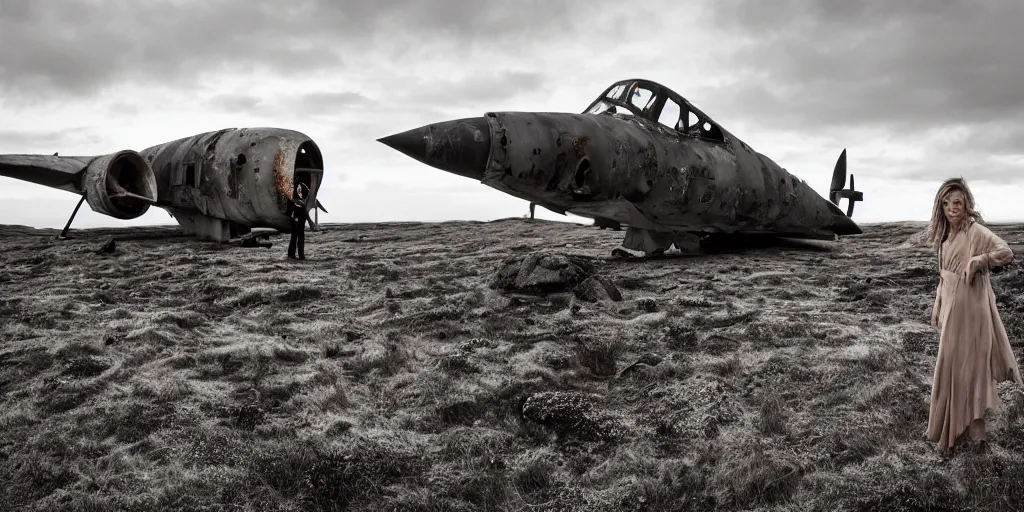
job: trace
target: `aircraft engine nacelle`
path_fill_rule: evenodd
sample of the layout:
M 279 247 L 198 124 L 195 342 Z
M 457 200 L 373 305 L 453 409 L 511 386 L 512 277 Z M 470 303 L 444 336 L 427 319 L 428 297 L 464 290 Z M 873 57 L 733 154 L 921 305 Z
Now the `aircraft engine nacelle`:
M 146 213 L 151 205 L 157 201 L 157 185 L 155 175 L 149 163 L 133 150 L 124 150 L 110 154 L 97 157 L 89 163 L 82 176 L 81 188 L 90 206 L 94 211 L 119 219 L 134 219 Z

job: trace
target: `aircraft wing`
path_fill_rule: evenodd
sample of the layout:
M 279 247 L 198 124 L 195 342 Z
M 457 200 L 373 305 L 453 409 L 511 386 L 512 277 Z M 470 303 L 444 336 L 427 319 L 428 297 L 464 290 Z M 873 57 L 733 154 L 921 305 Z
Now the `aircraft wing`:
M 43 155 L 0 155 L 0 176 L 3 176 L 80 194 L 83 192 L 81 185 L 83 176 L 90 163 L 96 157 L 67 157 Z
M 62 190 L 84 196 L 94 211 L 120 219 L 131 219 L 143 215 L 151 204 L 155 204 L 157 199 L 157 183 L 151 166 L 139 153 L 132 150 L 124 150 L 105 155 L 80 157 L 16 154 L 0 155 L 0 175 Z

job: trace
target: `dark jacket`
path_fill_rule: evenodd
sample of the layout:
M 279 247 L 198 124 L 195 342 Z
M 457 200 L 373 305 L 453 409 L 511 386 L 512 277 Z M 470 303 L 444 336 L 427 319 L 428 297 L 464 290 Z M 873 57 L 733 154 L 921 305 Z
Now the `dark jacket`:
M 286 211 L 285 213 L 290 219 L 293 222 L 304 224 L 307 220 L 312 222 L 309 213 L 306 209 L 304 200 L 297 197 L 295 197 L 287 203 Z

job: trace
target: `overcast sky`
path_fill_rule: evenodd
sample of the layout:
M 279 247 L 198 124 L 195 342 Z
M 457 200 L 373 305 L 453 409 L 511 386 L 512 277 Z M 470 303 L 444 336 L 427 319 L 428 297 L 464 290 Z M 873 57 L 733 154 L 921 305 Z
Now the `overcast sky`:
M 743 140 L 827 196 L 833 166 L 843 147 L 848 149 L 848 167 L 866 198 L 853 215 L 858 222 L 928 220 L 934 192 L 945 177 L 962 176 L 969 181 L 987 221 L 1024 221 L 1024 3 L 1018 0 L 956 1 L 736 0 L 678 1 L 291 0 L 283 3 L 246 0 L 97 1 L 0 0 L 0 153 L 84 155 L 143 148 L 196 133 L 228 127 L 275 126 L 303 131 L 317 141 L 325 157 L 326 175 L 320 198 L 331 214 L 321 214 L 321 222 L 474 219 L 485 220 L 526 214 L 527 204 L 476 182 L 427 167 L 377 142 L 377 138 L 433 122 L 497 111 L 582 111 L 610 82 L 644 76 L 673 88 Z M 75 205 L 77 195 L 0 177 L 0 223 L 61 228 Z M 173 223 L 165 211 L 156 209 L 133 221 L 118 221 L 83 208 L 73 225 L 83 227 Z M 566 218 L 538 208 L 538 217 Z

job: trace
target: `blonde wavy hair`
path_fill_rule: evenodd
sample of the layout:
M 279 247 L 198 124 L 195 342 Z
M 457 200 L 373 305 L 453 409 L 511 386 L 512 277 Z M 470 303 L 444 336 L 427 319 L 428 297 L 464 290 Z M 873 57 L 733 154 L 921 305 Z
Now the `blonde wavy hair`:
M 964 221 L 960 227 L 961 231 L 965 230 L 974 222 L 983 223 L 982 217 L 977 210 L 974 198 L 965 180 L 961 178 L 951 178 L 944 181 L 935 195 L 932 214 L 927 239 L 931 247 L 938 248 L 950 232 L 951 227 L 944 213 L 943 202 L 948 195 L 959 190 L 965 197 L 964 205 L 965 213 Z

